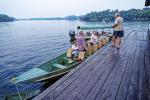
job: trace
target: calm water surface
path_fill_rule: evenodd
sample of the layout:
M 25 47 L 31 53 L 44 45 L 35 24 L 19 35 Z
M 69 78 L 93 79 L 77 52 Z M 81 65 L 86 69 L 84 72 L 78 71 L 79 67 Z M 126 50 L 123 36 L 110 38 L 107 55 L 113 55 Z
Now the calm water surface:
M 10 83 L 10 79 L 15 76 L 17 76 L 28 70 L 41 64 L 61 54 L 66 51 L 66 49 L 70 46 L 69 41 L 68 31 L 71 29 L 75 30 L 77 25 L 85 24 L 89 24 L 91 23 L 76 21 L 60 21 L 54 20 L 56 21 L 18 21 L 14 22 L 0 23 L 0 96 L 3 96 L 9 93 L 13 93 L 17 91 L 14 85 Z M 136 30 L 139 32 L 146 32 L 147 26 L 148 26 L 148 22 L 126 22 L 125 24 L 125 28 L 126 32 L 130 31 L 131 30 Z M 21 91 L 22 91 L 41 88 L 42 87 L 42 83 L 30 84 L 32 83 L 28 84 L 19 84 L 18 86 L 20 90 Z

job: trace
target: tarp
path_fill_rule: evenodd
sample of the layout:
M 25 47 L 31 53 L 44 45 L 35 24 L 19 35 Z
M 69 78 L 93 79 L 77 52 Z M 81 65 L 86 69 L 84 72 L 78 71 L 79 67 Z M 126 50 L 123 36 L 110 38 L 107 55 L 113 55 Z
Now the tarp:
M 80 25 L 82 26 L 78 26 L 77 29 L 80 30 L 86 30 L 97 29 L 101 29 L 112 28 L 112 26 L 104 25 Z
M 145 2 L 145 6 L 150 6 L 150 0 L 146 0 Z

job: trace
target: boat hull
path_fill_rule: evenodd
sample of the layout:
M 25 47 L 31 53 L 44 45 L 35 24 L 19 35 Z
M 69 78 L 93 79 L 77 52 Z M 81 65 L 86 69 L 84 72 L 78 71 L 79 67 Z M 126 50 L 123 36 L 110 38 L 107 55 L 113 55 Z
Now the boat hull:
M 31 69 L 28 71 L 15 78 L 14 84 L 15 83 L 31 82 L 37 82 L 41 81 L 54 80 L 67 73 L 81 62 L 72 61 L 74 62 L 70 63 L 67 63 L 70 61 L 67 61 L 71 58 L 67 58 L 66 53 L 65 53 L 61 55 L 41 65 L 32 69 Z

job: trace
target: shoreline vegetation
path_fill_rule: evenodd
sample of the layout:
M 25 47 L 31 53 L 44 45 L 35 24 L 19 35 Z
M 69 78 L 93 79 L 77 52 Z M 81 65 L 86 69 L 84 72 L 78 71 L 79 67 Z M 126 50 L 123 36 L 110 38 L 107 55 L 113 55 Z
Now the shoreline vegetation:
M 124 19 L 126 21 L 150 21 L 150 8 L 144 8 L 142 9 L 132 9 L 128 10 L 124 11 L 126 10 L 119 11 L 121 15 Z M 112 10 L 108 9 L 108 10 L 101 11 L 99 12 L 95 12 L 97 11 L 88 13 L 87 14 L 79 17 L 81 19 L 79 20 L 86 21 L 104 21 L 102 20 L 108 21 L 112 21 L 114 20 L 114 16 L 117 11 L 118 13 L 118 10 Z
M 11 17 L 9 16 L 4 14 L 0 14 L 0 22 L 9 22 L 17 20 L 13 17 Z
M 114 15 L 117 11 L 118 13 L 118 10 L 113 10 L 107 9 L 109 10 L 99 11 L 100 12 L 93 11 L 84 15 L 78 16 L 74 15 L 70 15 L 65 17 L 60 17 L 44 18 L 36 18 L 20 19 L 16 19 L 13 17 L 9 17 L 8 15 L 0 14 L 0 22 L 6 22 L 20 20 L 73 20 L 88 21 L 104 21 L 102 20 L 109 21 L 113 21 L 114 19 Z M 125 10 L 119 11 L 121 15 L 124 19 L 126 21 L 150 21 L 150 8 L 144 8 L 142 9 L 135 9 Z

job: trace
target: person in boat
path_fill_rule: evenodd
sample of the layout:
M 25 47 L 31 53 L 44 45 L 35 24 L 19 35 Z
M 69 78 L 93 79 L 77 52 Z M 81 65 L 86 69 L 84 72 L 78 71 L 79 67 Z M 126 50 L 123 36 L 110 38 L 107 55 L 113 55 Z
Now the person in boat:
M 74 43 L 71 48 L 72 48 L 73 52 L 72 50 L 72 57 L 70 58 L 74 59 L 72 58 L 77 58 L 79 54 L 78 46 L 77 45 L 76 41 L 75 39 Z
M 115 15 L 115 24 L 111 27 L 114 29 L 112 42 L 113 42 L 112 46 L 114 47 L 117 46 L 115 47 L 119 49 L 121 44 L 121 39 L 124 35 L 123 21 L 123 19 L 120 15 L 118 11 Z M 118 42 L 117 44 L 115 43 Z
M 94 31 L 91 37 L 91 38 L 90 42 L 91 46 L 96 45 L 98 42 L 98 32 Z
M 86 32 L 87 37 L 88 36 L 91 36 L 91 33 L 90 32 Z
M 76 43 L 79 51 L 86 51 L 87 49 L 85 38 L 83 37 L 84 35 L 83 31 L 80 31 L 78 36 L 76 38 Z

